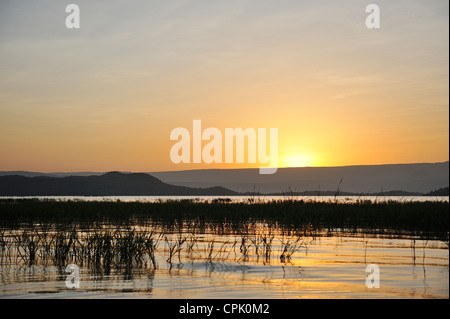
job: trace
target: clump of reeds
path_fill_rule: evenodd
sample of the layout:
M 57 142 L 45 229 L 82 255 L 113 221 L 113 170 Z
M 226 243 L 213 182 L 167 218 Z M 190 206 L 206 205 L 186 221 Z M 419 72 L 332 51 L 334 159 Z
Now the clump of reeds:
M 183 248 L 184 247 L 182 247 L 188 237 L 185 236 L 180 232 L 176 238 L 176 240 L 171 240 L 166 234 L 164 238 L 165 239 L 166 245 L 168 252 L 168 256 L 167 261 L 172 267 L 172 260 L 173 256 L 177 254 L 179 262 L 181 263 L 181 252 Z
M 226 233 L 231 231 L 244 234 L 246 225 L 258 222 L 275 223 L 282 228 L 307 229 L 318 234 L 322 230 L 328 230 L 330 234 L 339 230 L 347 232 L 402 236 L 419 236 L 429 239 L 447 239 L 449 230 L 449 201 L 438 202 L 434 201 L 423 202 L 377 201 L 361 200 L 353 202 L 320 202 L 296 200 L 253 202 L 251 204 L 243 202 L 210 202 L 188 201 L 135 202 L 97 201 L 66 201 L 27 199 L 0 199 L 0 223 L 3 227 L 16 228 L 41 224 L 57 226 L 61 225 L 76 224 L 81 228 L 105 225 L 131 226 L 137 223 L 156 223 L 164 226 L 167 232 L 171 232 L 181 223 L 193 223 L 200 233 L 208 228 L 218 233 Z
M 289 236 L 285 236 L 285 234 L 282 234 L 280 238 L 281 247 L 281 251 L 279 256 L 280 262 L 284 263 L 285 262 L 289 262 L 294 253 L 300 249 L 303 245 L 303 237 L 301 236 L 297 236 L 296 238 L 292 238 Z
M 275 256 L 276 247 L 280 247 L 277 257 L 282 263 L 289 262 L 300 248 L 307 248 L 306 237 L 316 238 L 321 236 L 351 233 L 355 235 L 442 240 L 448 246 L 449 231 L 448 214 L 449 202 L 407 202 L 358 200 L 354 202 L 323 202 L 303 201 L 293 198 L 284 201 L 244 202 L 214 201 L 161 201 L 157 202 L 67 201 L 28 199 L 0 199 L 0 238 L 1 262 L 14 262 L 28 266 L 41 262 L 50 263 L 62 267 L 72 263 L 94 269 L 100 274 L 107 274 L 113 269 L 120 269 L 129 274 L 134 269 L 156 269 L 160 242 L 164 244 L 165 261 L 171 266 L 177 256 L 180 264 L 184 258 L 205 260 L 210 263 L 227 259 L 234 250 L 236 260 L 270 262 L 271 256 Z M 216 240 L 214 236 L 233 236 L 231 240 Z M 415 257 L 414 245 L 411 251 Z

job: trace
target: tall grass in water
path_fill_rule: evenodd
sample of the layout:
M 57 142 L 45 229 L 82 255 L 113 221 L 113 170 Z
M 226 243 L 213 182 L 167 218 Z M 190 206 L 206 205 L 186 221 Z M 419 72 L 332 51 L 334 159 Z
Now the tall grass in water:
M 433 239 L 448 240 L 449 202 L 399 202 L 395 201 L 375 202 L 364 200 L 346 203 L 332 202 L 320 202 L 296 200 L 250 203 L 219 203 L 190 201 L 142 202 L 82 201 L 68 201 L 25 199 L 0 199 L 0 225 L 9 228 L 19 228 L 29 225 L 44 224 L 49 226 L 77 224 L 80 228 L 113 224 L 123 226 L 142 225 L 156 223 L 163 225 L 168 232 L 182 224 L 188 224 L 199 232 L 211 230 L 217 233 L 243 233 L 248 225 L 255 223 L 273 223 L 284 229 L 294 229 L 317 234 L 323 231 L 334 232 L 338 231 L 345 232 L 388 235 L 393 236 L 419 236 Z
M 155 255 L 160 237 L 152 233 L 139 233 L 130 228 L 113 230 L 100 228 L 90 230 L 86 232 L 76 230 L 76 228 L 70 229 L 55 229 L 50 233 L 36 229 L 25 229 L 21 232 L 2 230 L 4 248 L 15 249 L 15 254 L 4 255 L 0 255 L 2 264 L 9 263 L 20 265 L 30 266 L 39 261 L 45 264 L 51 263 L 60 268 L 65 268 L 68 264 L 73 263 L 93 269 L 102 270 L 102 273 L 109 274 L 111 268 L 122 269 L 133 267 L 147 267 L 157 268 Z
M 35 261 L 39 243 L 39 238 L 33 231 L 23 230 L 22 234 L 13 235 L 13 236 L 17 250 L 17 254 L 20 259 L 29 265 L 33 265 Z
M 132 269 L 147 269 L 154 270 L 159 267 L 158 262 L 167 262 L 171 268 L 176 257 L 181 265 L 184 258 L 215 263 L 228 260 L 234 250 L 235 261 L 270 262 L 275 255 L 276 262 L 288 263 L 299 250 L 309 248 L 306 239 L 329 235 L 350 233 L 357 236 L 386 236 L 413 239 L 438 239 L 448 244 L 448 202 L 375 202 L 364 200 L 353 202 L 318 202 L 297 200 L 293 198 L 288 200 L 245 203 L 222 201 L 201 202 L 197 201 L 123 202 L 99 201 L 68 201 L 25 199 L 0 199 L 0 263 L 18 263 L 28 266 L 41 262 L 62 267 L 72 263 L 92 269 L 100 276 L 109 274 L 114 268 L 129 274 Z M 157 258 L 164 254 L 163 260 Z

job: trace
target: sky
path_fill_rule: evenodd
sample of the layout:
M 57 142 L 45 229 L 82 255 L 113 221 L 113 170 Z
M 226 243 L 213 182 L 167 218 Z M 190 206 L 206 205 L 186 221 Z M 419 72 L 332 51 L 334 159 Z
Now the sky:
M 175 142 L 169 139 L 172 129 L 183 127 L 193 132 L 193 120 L 202 120 L 202 128 L 214 127 L 224 132 L 225 128 L 278 128 L 278 166 L 329 166 L 440 162 L 449 160 L 449 15 L 449 2 L 445 0 L 384 1 L 284 0 L 108 0 L 100 1 L 0 0 L 0 170 L 21 170 L 45 172 L 106 171 L 112 170 L 142 172 L 206 168 L 258 167 L 253 164 L 187 163 L 173 164 L 169 153 Z M 365 6 L 375 2 L 380 7 L 380 29 L 367 29 Z M 80 29 L 66 28 L 66 5 L 76 3 L 80 9 Z

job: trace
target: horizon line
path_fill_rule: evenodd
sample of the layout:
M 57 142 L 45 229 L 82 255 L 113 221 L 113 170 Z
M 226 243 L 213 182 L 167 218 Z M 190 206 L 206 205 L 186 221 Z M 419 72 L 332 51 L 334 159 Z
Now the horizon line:
M 260 167 L 249 167 L 245 168 L 209 168 L 187 169 L 173 170 L 151 171 L 131 171 L 117 170 L 95 171 L 85 171 L 87 170 L 79 171 L 46 171 L 48 172 L 40 171 L 16 170 L 1 170 L 2 173 L 9 172 L 39 173 L 42 174 L 56 174 L 79 173 L 92 173 L 99 174 L 112 172 L 129 173 L 156 173 L 179 172 L 187 172 L 206 171 L 210 171 L 217 170 L 215 171 L 238 170 L 259 170 Z M 357 164 L 349 165 L 327 166 L 294 166 L 278 167 L 278 169 L 290 169 L 313 168 L 331 168 L 354 167 L 380 166 L 399 165 L 406 165 L 429 164 L 442 164 L 449 163 L 450 161 L 446 160 L 447 161 L 429 162 L 398 163 L 372 164 Z

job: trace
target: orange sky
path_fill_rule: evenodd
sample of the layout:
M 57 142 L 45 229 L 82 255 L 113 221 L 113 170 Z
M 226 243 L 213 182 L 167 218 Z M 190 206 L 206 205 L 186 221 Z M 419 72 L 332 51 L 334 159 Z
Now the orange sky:
M 42 1 L 4 2 L 0 6 L 0 170 L 57 171 L 153 171 L 208 168 L 257 167 L 253 165 L 173 164 L 168 154 L 174 142 L 169 139 L 171 129 L 183 126 L 192 132 L 192 120 L 201 119 L 203 128 L 279 128 L 279 166 L 329 166 L 447 161 L 449 157 L 448 52 L 448 1 L 379 1 L 381 12 L 381 29 L 365 28 L 365 8 L 360 1 L 248 1 L 169 1 L 157 2 L 116 0 L 105 3 L 78 0 L 81 12 L 81 29 L 68 30 L 64 24 L 66 15 L 64 5 Z

